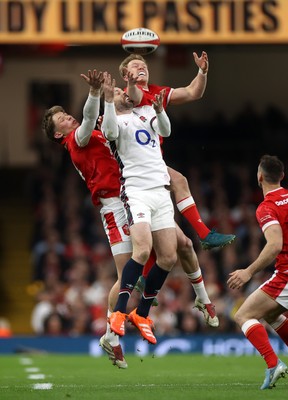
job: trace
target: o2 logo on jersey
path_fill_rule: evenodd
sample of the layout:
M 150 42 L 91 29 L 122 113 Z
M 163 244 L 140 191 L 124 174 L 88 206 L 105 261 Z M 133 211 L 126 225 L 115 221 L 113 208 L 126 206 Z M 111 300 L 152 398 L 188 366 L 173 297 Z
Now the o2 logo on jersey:
M 151 139 L 151 136 L 149 132 L 145 130 L 137 130 L 135 133 L 135 137 L 138 144 L 143 145 L 147 145 L 151 144 L 153 146 L 151 147 L 156 147 L 156 143 L 155 139 Z

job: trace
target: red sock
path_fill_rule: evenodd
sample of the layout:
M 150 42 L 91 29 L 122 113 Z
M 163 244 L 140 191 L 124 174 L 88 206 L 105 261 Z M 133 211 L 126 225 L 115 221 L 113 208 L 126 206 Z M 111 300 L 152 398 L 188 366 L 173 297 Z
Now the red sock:
M 178 202 L 177 203 L 177 207 L 181 214 L 187 219 L 198 235 L 201 239 L 203 239 L 209 234 L 210 230 L 203 222 L 201 218 L 196 205 L 192 196 L 183 199 Z
M 269 341 L 269 338 L 266 330 L 263 325 L 259 323 L 259 321 L 252 319 L 245 322 L 241 328 L 246 337 L 257 350 L 264 359 L 266 363 L 268 368 L 272 368 L 276 366 L 278 361 L 278 358 L 273 349 Z
M 154 250 L 154 249 L 151 250 L 150 256 L 148 260 L 144 266 L 142 274 L 142 276 L 146 279 L 147 276 L 153 265 L 155 264 L 156 260 L 156 254 Z
M 283 341 L 288 347 L 288 320 L 285 316 L 281 315 L 277 318 L 277 320 L 270 324 L 271 326 Z

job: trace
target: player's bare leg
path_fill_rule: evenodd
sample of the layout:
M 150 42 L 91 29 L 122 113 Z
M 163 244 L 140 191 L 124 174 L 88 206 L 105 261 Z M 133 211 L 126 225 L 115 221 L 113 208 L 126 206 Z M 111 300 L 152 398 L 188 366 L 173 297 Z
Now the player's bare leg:
M 235 321 L 239 326 L 248 340 L 258 351 L 265 361 L 267 366 L 265 373 L 265 378 L 260 390 L 270 389 L 274 387 L 279 378 L 284 377 L 288 372 L 287 366 L 279 359 L 270 342 L 268 334 L 264 326 L 260 321 L 271 315 L 279 315 L 287 310 L 260 289 L 258 289 L 250 295 L 239 308 L 234 317 Z

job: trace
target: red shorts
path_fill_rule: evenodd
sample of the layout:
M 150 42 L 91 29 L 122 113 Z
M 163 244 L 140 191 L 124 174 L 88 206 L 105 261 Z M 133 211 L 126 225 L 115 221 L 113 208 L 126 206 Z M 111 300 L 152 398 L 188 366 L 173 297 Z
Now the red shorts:
M 288 309 L 288 274 L 282 273 L 278 271 L 275 271 L 272 277 L 262 284 L 259 288 L 262 290 L 278 303 L 287 309 Z

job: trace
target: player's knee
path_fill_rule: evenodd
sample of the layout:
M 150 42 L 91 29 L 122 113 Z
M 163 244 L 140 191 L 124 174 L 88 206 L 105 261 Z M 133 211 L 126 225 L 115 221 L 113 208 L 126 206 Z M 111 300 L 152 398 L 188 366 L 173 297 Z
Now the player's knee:
M 177 261 L 177 255 L 175 251 L 175 254 L 168 254 L 158 257 L 157 260 L 158 265 L 163 269 L 167 271 L 171 271 L 172 267 L 173 268 Z
M 147 248 L 140 248 L 134 250 L 136 251 L 133 251 L 133 255 L 132 258 L 137 262 L 143 265 L 148 261 L 151 251 L 151 249 Z
M 184 234 L 180 236 L 179 234 L 177 237 L 177 252 L 181 254 L 184 253 L 194 251 L 193 245 L 191 240 L 186 236 Z

